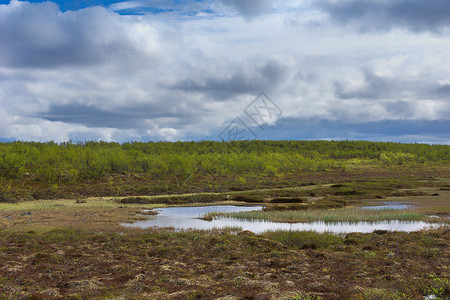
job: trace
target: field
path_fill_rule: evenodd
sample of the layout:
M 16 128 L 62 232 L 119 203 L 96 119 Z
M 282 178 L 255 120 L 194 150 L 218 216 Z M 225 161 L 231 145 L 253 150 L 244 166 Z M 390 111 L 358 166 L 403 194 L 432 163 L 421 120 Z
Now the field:
M 273 142 L 255 141 L 235 143 L 136 143 L 132 144 L 88 143 L 84 144 L 24 143 L 0 144 L 0 299 L 343 299 L 421 299 L 432 294 L 439 300 L 450 296 L 450 232 L 448 227 L 411 233 L 381 231 L 340 235 L 282 231 L 259 234 L 237 230 L 175 232 L 169 229 L 134 229 L 123 227 L 120 223 L 146 219 L 141 210 L 173 205 L 264 204 L 264 211 L 234 214 L 238 218 L 286 222 L 382 220 L 419 220 L 448 224 L 450 213 L 450 146 L 357 142 Z M 393 202 L 407 203 L 413 206 L 406 210 L 361 211 L 358 207 Z

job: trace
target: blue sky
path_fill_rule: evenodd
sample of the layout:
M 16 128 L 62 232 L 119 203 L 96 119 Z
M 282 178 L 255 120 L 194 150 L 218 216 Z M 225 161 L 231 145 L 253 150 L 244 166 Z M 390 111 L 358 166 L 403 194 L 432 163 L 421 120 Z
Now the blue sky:
M 0 142 L 19 140 L 47 141 L 88 140 L 126 141 L 139 140 L 217 140 L 234 138 L 287 139 L 367 140 L 450 144 L 450 25 L 448 0 L 289 0 L 210 0 L 60 1 L 0 1 Z
M 120 2 L 122 1 L 100 1 L 80 0 L 77 0 L 73 1 L 51 1 L 57 4 L 63 12 L 69 10 L 77 10 L 93 6 L 107 6 L 114 3 Z M 36 0 L 30 0 L 29 3 L 41 3 L 46 1 Z M 4 1 L 0 1 L 1 4 L 8 4 L 11 2 L 8 0 L 6 1 L 2 0 Z

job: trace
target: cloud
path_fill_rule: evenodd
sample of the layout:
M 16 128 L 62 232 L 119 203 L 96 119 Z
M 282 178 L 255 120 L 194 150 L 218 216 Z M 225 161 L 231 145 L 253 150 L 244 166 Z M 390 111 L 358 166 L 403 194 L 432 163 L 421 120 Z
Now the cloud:
M 296 65 L 293 69 L 296 73 L 282 89 L 283 93 L 280 105 L 285 111 L 284 116 L 306 120 L 314 119 L 321 120 L 339 120 L 344 123 L 359 124 L 389 120 L 449 120 L 450 102 L 445 94 L 441 92 L 443 86 L 439 85 L 439 81 L 449 77 L 445 73 L 448 68 L 440 63 L 450 58 L 449 54 L 426 54 L 418 53 L 405 56 L 400 59 L 396 56 L 366 60 L 347 60 L 341 61 L 331 58 L 310 56 L 297 60 Z
M 168 87 L 173 88 L 188 93 L 200 93 L 207 97 L 221 101 L 230 100 L 241 95 L 246 95 L 255 96 L 261 91 L 265 90 L 270 92 L 276 90 L 286 78 L 288 70 L 285 64 L 280 60 L 274 59 L 270 59 L 254 62 L 248 62 L 240 63 L 224 59 L 214 59 L 205 57 L 202 62 L 196 61 L 196 64 L 191 66 L 183 71 L 187 73 L 178 81 Z
M 450 84 L 450 66 L 441 62 L 450 61 L 450 46 L 444 36 L 417 34 L 413 31 L 378 31 L 370 35 L 322 21 L 313 28 L 304 22 L 289 26 L 285 21 L 316 10 L 312 7 L 296 9 L 295 5 L 303 1 L 291 1 L 283 10 L 283 1 L 241 2 L 228 1 L 224 13 L 224 2 L 181 1 L 173 13 L 137 15 L 121 15 L 112 9 L 127 10 L 147 5 L 169 9 L 176 2 L 154 1 L 135 1 L 117 4 L 108 8 L 95 7 L 63 12 L 52 2 L 37 3 L 17 2 L 0 6 L 0 120 L 0 137 L 30 140 L 74 140 L 97 139 L 122 141 L 139 140 L 218 139 L 219 133 L 249 105 L 261 91 L 265 91 L 282 111 L 282 118 L 277 120 L 262 133 L 255 124 L 248 124 L 262 138 L 314 138 L 380 136 L 395 137 L 399 122 L 411 122 L 410 131 L 397 131 L 405 136 L 426 135 L 428 140 L 449 139 L 443 136 L 438 122 L 448 122 L 450 114 L 449 88 Z M 368 122 L 374 128 L 379 124 L 389 124 L 380 132 L 363 130 Z M 208 7 L 219 10 L 201 17 L 193 12 L 203 13 Z M 269 18 L 252 18 L 266 11 Z M 243 17 L 229 12 L 230 8 L 241 12 Z M 428 131 L 419 130 L 421 125 L 428 126 Z M 431 139 L 435 128 L 436 139 Z
M 246 18 L 250 19 L 261 14 L 269 11 L 272 6 L 274 1 L 270 0 L 221 0 L 223 4 L 234 9 L 240 14 Z
M 312 2 L 312 3 L 329 14 L 332 20 L 342 24 L 351 24 L 363 31 L 384 31 L 401 28 L 416 32 L 422 32 L 426 31 L 439 33 L 446 32 L 450 27 L 450 6 L 447 0 L 358 0 L 321 0 Z
M 164 46 L 160 39 L 158 31 L 149 24 L 127 19 L 100 7 L 92 7 L 76 11 L 69 11 L 61 13 L 58 6 L 51 2 L 36 3 L 20 2 L 13 2 L 9 5 L 0 5 L 0 39 L 3 43 L 0 43 L 0 64 L 11 67 L 32 68 L 51 68 L 74 65 L 95 65 L 107 63 L 114 60 L 127 62 L 138 61 L 142 63 L 150 64 L 163 59 Z
M 436 88 L 436 93 L 441 96 L 446 96 L 450 98 L 450 84 L 446 84 L 444 85 L 440 85 L 440 86 Z

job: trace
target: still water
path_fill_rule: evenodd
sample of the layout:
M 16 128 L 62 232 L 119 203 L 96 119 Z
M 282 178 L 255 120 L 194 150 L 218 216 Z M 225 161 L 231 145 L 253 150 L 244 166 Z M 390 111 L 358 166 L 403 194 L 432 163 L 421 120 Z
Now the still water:
M 402 210 L 414 208 L 414 206 L 403 202 L 384 202 L 384 204 L 383 205 L 369 206 L 365 206 L 361 207 L 361 209 L 366 210 Z
M 255 220 L 243 220 L 231 218 L 221 218 L 210 221 L 205 221 L 197 218 L 211 212 L 235 212 L 244 211 L 261 210 L 262 206 L 245 207 L 239 206 L 206 206 L 204 207 L 175 207 L 155 209 L 160 214 L 153 216 L 149 216 L 148 220 L 140 221 L 130 224 L 122 224 L 123 226 L 139 228 L 149 228 L 153 227 L 162 228 L 172 228 L 177 231 L 194 230 L 206 230 L 232 228 L 240 228 L 240 230 L 249 230 L 258 234 L 268 231 L 285 230 L 302 231 L 329 232 L 339 234 L 343 234 L 353 232 L 369 233 L 375 230 L 402 231 L 408 232 L 421 230 L 429 228 L 436 228 L 442 225 L 429 223 L 421 221 L 389 221 L 367 222 L 358 222 L 354 223 L 344 222 L 326 223 L 321 221 L 308 223 L 283 223 Z

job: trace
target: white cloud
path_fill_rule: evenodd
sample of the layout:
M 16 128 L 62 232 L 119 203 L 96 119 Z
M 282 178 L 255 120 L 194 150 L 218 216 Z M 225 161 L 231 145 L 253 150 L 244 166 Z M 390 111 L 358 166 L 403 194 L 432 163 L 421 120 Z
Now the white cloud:
M 389 120 L 449 120 L 450 112 L 449 94 L 450 66 L 442 62 L 450 61 L 450 43 L 440 35 L 399 31 L 364 34 L 328 23 L 314 6 L 307 6 L 307 1 L 258 3 L 227 1 L 229 6 L 252 18 L 250 22 L 232 13 L 208 13 L 190 18 L 173 12 L 162 15 L 120 15 L 112 11 L 161 4 L 157 1 L 133 1 L 113 5 L 109 9 L 94 7 L 62 13 L 55 4 L 48 2 L 37 4 L 18 2 L 0 6 L 0 50 L 3 54 L 0 59 L 0 136 L 31 140 L 101 139 L 108 140 L 151 139 L 173 140 L 191 138 L 214 137 L 229 122 L 241 114 L 245 108 L 262 90 L 266 91 L 283 111 L 283 117 L 301 121 L 314 119 L 356 124 Z M 207 2 L 204 8 L 216 8 L 221 12 L 224 6 Z M 200 3 L 186 3 L 190 11 Z M 286 22 L 297 18 L 300 22 Z
M 142 22 L 137 18 L 129 18 L 118 15 L 100 7 L 93 7 L 75 11 L 60 12 L 58 6 L 51 2 L 47 2 L 32 4 L 25 1 L 13 4 L 0 6 L 0 40 L 1 64 L 5 66 L 28 68 L 56 68 L 62 66 L 93 66 L 117 61 L 128 64 L 138 61 L 142 64 L 149 66 L 164 59 L 169 54 L 157 31 L 150 23 Z

